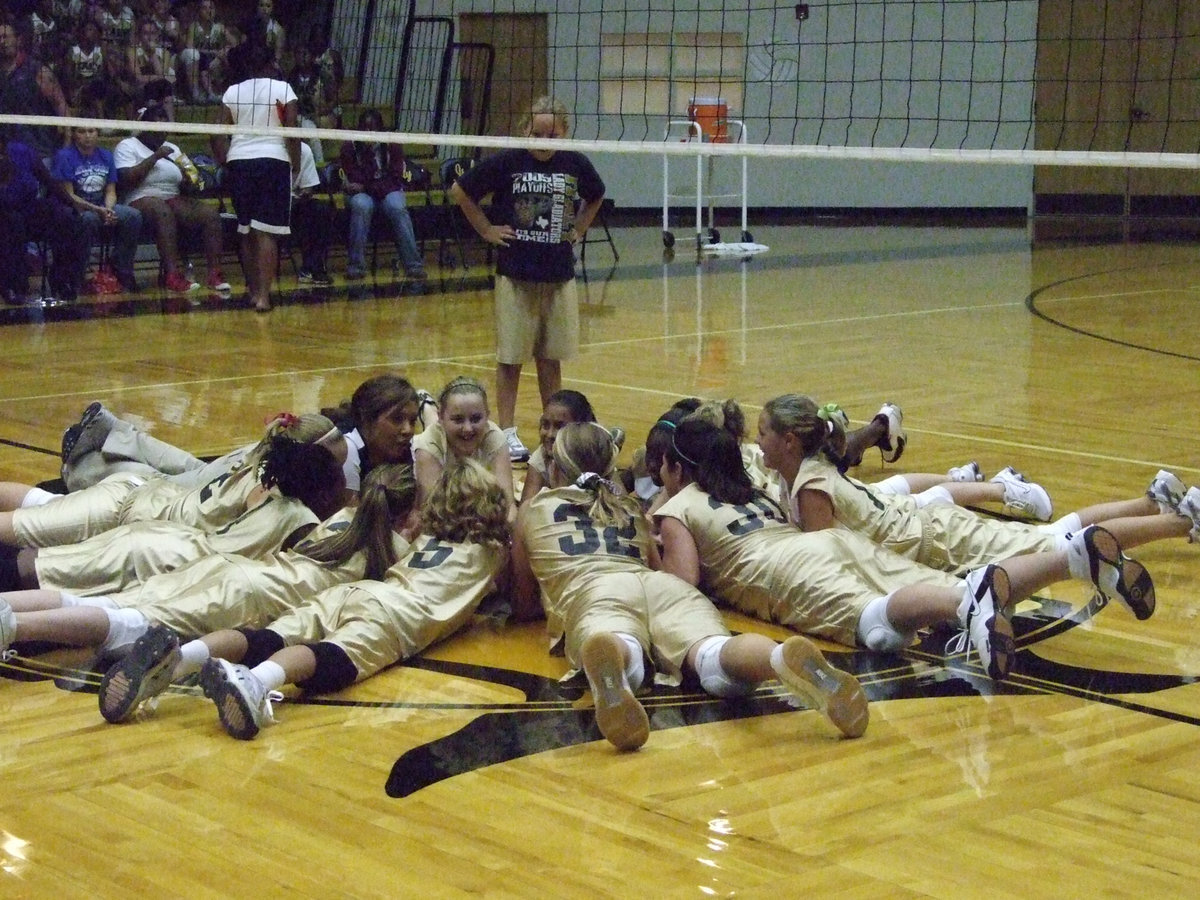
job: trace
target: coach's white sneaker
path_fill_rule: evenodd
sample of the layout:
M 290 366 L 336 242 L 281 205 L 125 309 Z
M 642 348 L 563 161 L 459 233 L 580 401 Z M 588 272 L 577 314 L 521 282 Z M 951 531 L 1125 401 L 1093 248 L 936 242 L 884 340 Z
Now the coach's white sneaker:
M 275 722 L 272 707 L 272 700 L 282 699 L 282 695 L 268 690 L 246 666 L 212 657 L 205 662 L 200 675 L 200 682 L 204 694 L 216 704 L 222 726 L 231 736 L 243 740 L 250 740 L 264 727 Z
M 503 429 L 509 450 L 511 462 L 524 462 L 528 460 L 530 456 L 530 452 L 517 435 L 517 430 L 515 426 Z

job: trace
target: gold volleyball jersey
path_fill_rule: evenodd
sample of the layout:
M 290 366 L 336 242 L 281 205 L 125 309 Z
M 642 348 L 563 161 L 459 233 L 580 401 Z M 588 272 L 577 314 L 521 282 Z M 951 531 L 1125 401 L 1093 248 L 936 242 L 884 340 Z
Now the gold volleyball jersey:
M 145 477 L 127 473 L 117 473 L 84 490 L 64 495 L 42 505 L 14 510 L 12 523 L 15 534 L 22 547 L 42 548 L 77 543 L 115 527 L 121 523 L 120 513 L 129 496 L 148 482 Z
M 261 628 L 291 609 L 310 600 L 331 587 L 363 579 L 366 562 L 365 553 L 360 550 L 338 565 L 319 563 L 300 552 L 313 541 L 347 527 L 354 511 L 345 509 L 321 525 L 293 551 L 279 551 L 260 561 L 229 553 L 206 557 L 175 571 L 153 576 L 142 584 L 110 597 L 119 606 L 136 606 L 148 619 L 167 625 L 184 638 L 196 637 L 223 628 Z M 393 550 L 398 558 L 406 554 L 410 544 L 396 532 L 392 534 Z
M 165 476 L 153 478 L 143 487 L 131 494 L 122 513 L 122 522 L 153 520 L 176 522 L 207 531 L 217 531 L 245 512 L 251 494 L 260 483 L 251 468 L 243 468 L 219 476 L 201 487 L 189 489 L 182 487 Z
M 648 569 L 650 533 L 644 516 L 636 515 L 625 528 L 597 526 L 588 514 L 594 495 L 577 487 L 562 487 L 538 492 L 523 514 L 521 538 L 540 589 L 552 648 L 565 638 L 565 654 L 574 669 L 579 667 L 579 649 L 587 638 L 596 633 L 623 633 L 636 638 L 651 657 L 664 682 L 678 684 L 686 654 L 696 642 L 706 637 L 729 633 L 714 605 L 696 588 L 670 574 Z
M 882 494 L 865 484 L 840 472 L 827 459 L 810 457 L 802 463 L 792 487 L 789 505 L 791 516 L 797 517 L 799 491 L 815 490 L 829 497 L 838 525 L 860 534 L 892 551 L 937 569 L 954 572 L 964 571 L 1017 555 L 1058 549 L 1058 539 L 1030 524 L 987 518 L 950 503 L 919 507 L 911 497 Z
M 857 622 L 865 605 L 872 600 L 916 582 L 961 589 L 960 580 L 895 554 L 853 532 L 831 529 L 805 534 L 786 521 L 783 511 L 766 497 L 757 497 L 747 504 L 721 503 L 691 483 L 668 501 L 657 512 L 658 518 L 676 518 L 693 536 L 699 555 L 704 590 L 745 613 L 769 621 L 773 621 L 852 646 L 856 644 Z
M 328 641 L 342 648 L 356 667 L 358 681 L 409 657 L 463 628 L 494 584 L 494 578 L 505 561 L 506 551 L 497 545 L 449 542 L 422 534 L 415 539 L 406 555 L 389 569 L 383 581 L 362 581 L 335 586 L 273 621 L 267 628 L 281 636 L 288 645 Z
M 48 548 L 38 554 L 35 564 L 40 586 L 78 594 L 110 594 L 125 590 L 152 576 L 180 568 L 198 559 L 220 553 L 261 558 L 279 549 L 300 527 L 317 523 L 316 517 L 300 500 L 270 495 L 265 501 L 248 511 L 217 533 L 210 534 L 175 523 L 152 521 L 127 523 L 77 544 Z

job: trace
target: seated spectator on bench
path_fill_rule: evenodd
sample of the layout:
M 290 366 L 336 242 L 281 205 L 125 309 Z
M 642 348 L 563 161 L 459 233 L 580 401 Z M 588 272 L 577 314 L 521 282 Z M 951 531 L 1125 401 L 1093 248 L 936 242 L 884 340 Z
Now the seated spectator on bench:
M 163 283 L 169 290 L 182 293 L 198 290 L 200 285 L 185 277 L 180 266 L 179 229 L 199 232 L 202 237 L 208 272 L 206 286 L 213 291 L 226 294 L 231 288 L 221 272 L 220 259 L 223 243 L 222 226 L 217 208 L 193 196 L 185 196 L 184 189 L 194 190 L 184 172 L 184 166 L 196 170 L 177 145 L 166 141 L 163 132 L 143 132 L 119 142 L 114 153 L 118 176 L 118 186 L 127 204 L 138 210 L 151 225 L 163 268 Z M 140 122 L 168 122 L 166 109 L 156 104 L 144 108 L 139 115 Z
M 326 270 L 326 261 L 332 228 L 333 214 L 330 205 L 316 198 L 313 192 L 322 185 L 309 143 L 300 142 L 301 164 L 293 179 L 291 221 L 292 233 L 301 251 L 301 265 L 297 280 L 302 284 L 324 287 L 331 285 L 332 281 Z
M 375 208 L 378 203 L 391 225 L 402 265 L 409 277 L 419 279 L 425 278 L 423 259 L 417 245 L 413 224 L 406 206 L 404 190 L 405 157 L 400 144 L 356 142 L 347 141 L 342 144 L 340 161 L 349 208 L 349 232 L 347 248 L 347 279 L 362 278 L 366 271 L 365 248 Z M 383 131 L 382 114 L 375 108 L 366 108 L 360 115 L 357 128 L 363 131 Z
M 0 291 L 6 303 L 21 304 L 27 301 L 29 268 L 26 246 L 31 241 L 46 241 L 50 247 L 52 263 L 48 274 L 50 288 L 58 299 L 69 302 L 75 300 L 80 287 L 78 280 L 88 248 L 81 223 L 71 211 L 60 184 L 55 181 L 35 150 L 24 143 L 0 136 Z
M 112 228 L 114 239 L 112 269 L 121 288 L 128 292 L 135 292 L 139 289 L 132 269 L 142 225 L 142 215 L 137 209 L 116 202 L 117 171 L 112 152 L 98 145 L 98 129 L 77 127 L 72 129 L 72 143 L 56 152 L 51 173 L 62 185 L 81 221 L 88 248 L 94 246 L 99 240 L 102 228 Z

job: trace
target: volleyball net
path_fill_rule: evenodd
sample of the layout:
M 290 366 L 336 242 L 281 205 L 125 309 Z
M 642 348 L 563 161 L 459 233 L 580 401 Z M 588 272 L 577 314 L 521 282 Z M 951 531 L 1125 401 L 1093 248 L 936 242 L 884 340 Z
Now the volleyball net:
M 761 160 L 773 188 L 791 178 L 788 161 L 1046 166 L 1045 189 L 1073 190 L 1080 178 L 1054 175 L 1073 168 L 1105 173 L 1083 179 L 1101 191 L 1129 192 L 1130 172 L 1145 172 L 1147 194 L 1200 194 L 1200 78 L 1200 5 L 1171 0 L 831 0 L 801 4 L 750 0 L 469 0 L 336 0 L 307 6 L 278 62 L 290 82 L 326 78 L 320 96 L 307 98 L 305 137 L 325 143 L 328 158 L 342 141 L 402 142 L 414 158 L 470 157 L 497 147 L 533 145 L 517 132 L 532 99 L 549 94 L 564 102 L 572 117 L 571 141 L 545 145 L 611 156 L 622 171 L 641 171 L 630 183 L 629 194 L 653 202 L 661 158 L 738 156 Z M 139 130 L 164 131 L 202 146 L 212 134 L 239 130 L 219 124 L 219 105 L 180 102 L 173 122 L 145 126 L 80 108 L 63 125 L 88 123 L 118 134 Z M 385 132 L 365 132 L 355 127 L 367 108 L 384 112 Z M 3 115 L 9 126 L 45 122 Z M 829 202 L 818 191 L 810 205 Z

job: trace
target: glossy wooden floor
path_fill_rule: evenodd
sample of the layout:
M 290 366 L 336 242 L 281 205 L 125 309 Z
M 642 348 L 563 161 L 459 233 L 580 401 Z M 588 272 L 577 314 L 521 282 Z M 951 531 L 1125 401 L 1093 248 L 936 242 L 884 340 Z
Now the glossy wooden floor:
M 1200 628 L 1200 547 L 1175 540 L 1138 551 L 1157 581 L 1158 614 L 1141 624 L 1121 608 L 1092 609 L 1082 585 L 1058 585 L 1021 609 L 1017 673 L 998 691 L 963 657 L 944 658 L 940 634 L 895 657 L 842 652 L 832 658 L 859 673 L 872 698 L 870 729 L 860 741 L 841 741 L 814 712 L 788 710 L 771 687 L 740 706 L 665 691 L 648 698 L 654 730 L 642 751 L 621 756 L 597 738 L 583 694 L 555 684 L 563 663 L 546 655 L 539 627 L 503 628 L 486 619 L 410 666 L 397 667 L 342 695 L 278 705 L 279 724 L 248 744 L 224 736 L 211 705 L 190 687 L 165 695 L 154 714 L 131 726 L 106 726 L 97 713 L 88 654 L 61 651 L 0 665 L 0 897 L 25 897 L 734 897 L 1193 897 L 1200 872 Z M 581 356 L 565 368 L 568 385 L 587 392 L 603 419 L 629 430 L 626 458 L 661 410 L 680 395 L 740 398 L 752 419 L 769 395 L 799 389 L 840 403 L 862 422 L 886 399 L 903 405 L 911 444 L 896 467 L 867 459 L 863 479 L 979 461 L 988 473 L 1012 463 L 1049 487 L 1059 512 L 1142 492 L 1160 465 L 1200 482 L 1200 257 L 1195 240 L 1032 245 L 1026 228 L 789 227 L 755 231 L 771 250 L 749 262 L 663 260 L 657 228 L 618 229 L 619 265 L 601 243 L 589 248 Z M 269 315 L 146 293 L 138 302 L 12 313 L 0 333 L 0 477 L 25 481 L 55 477 L 61 430 L 94 398 L 196 452 L 214 453 L 254 438 L 269 413 L 335 404 L 366 376 L 394 369 L 431 390 L 464 371 L 492 384 L 491 294 L 478 276 L 439 270 L 431 257 L 429 293 L 410 296 L 386 281 L 300 294 L 285 264 L 281 304 Z M 532 442 L 538 411 L 533 377 L 522 385 L 518 421 Z M 783 632 L 731 616 L 733 628 Z

